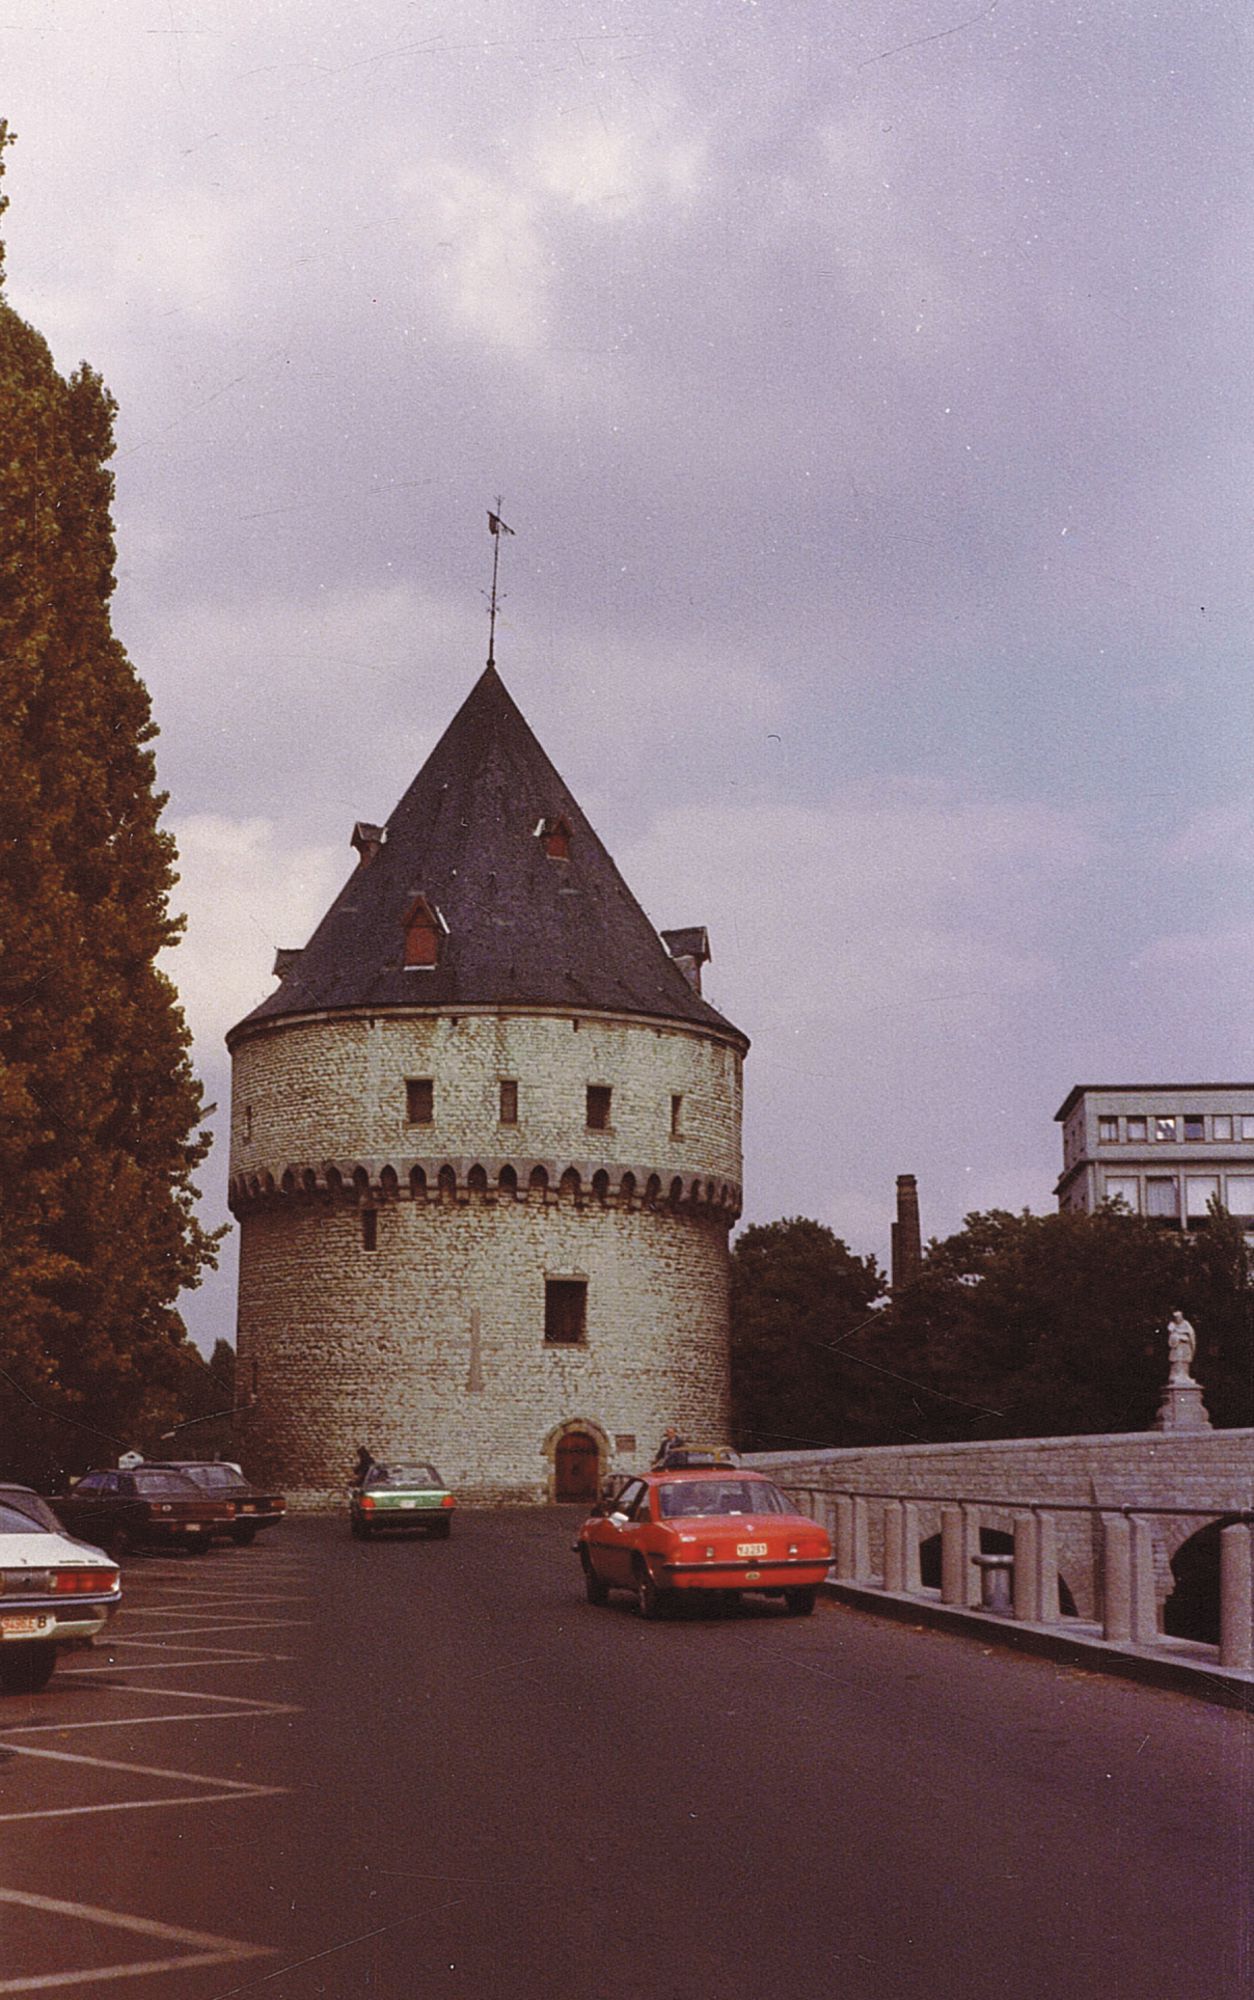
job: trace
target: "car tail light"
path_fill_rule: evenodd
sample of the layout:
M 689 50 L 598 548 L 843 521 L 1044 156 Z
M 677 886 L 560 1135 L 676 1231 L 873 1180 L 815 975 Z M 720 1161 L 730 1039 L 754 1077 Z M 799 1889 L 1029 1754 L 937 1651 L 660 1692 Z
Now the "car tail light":
M 52 1572 L 51 1581 L 54 1593 L 60 1595 L 84 1592 L 110 1591 L 117 1587 L 119 1573 L 115 1570 L 87 1569 L 65 1569 Z
M 441 1504 L 442 1508 L 447 1509 L 452 1509 L 455 1505 L 455 1500 L 453 1494 L 445 1494 L 442 1499 Z
M 362 1511 L 369 1512 L 374 1510 L 375 1506 L 375 1499 L 371 1496 L 362 1496 L 360 1503 Z

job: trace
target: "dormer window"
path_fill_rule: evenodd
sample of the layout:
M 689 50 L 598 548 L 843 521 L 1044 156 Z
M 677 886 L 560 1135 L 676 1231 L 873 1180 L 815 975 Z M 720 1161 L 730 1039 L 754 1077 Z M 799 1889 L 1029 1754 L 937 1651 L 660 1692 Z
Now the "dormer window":
M 535 829 L 535 836 L 540 840 L 549 859 L 569 860 L 572 837 L 572 828 L 565 816 L 541 818 Z
M 404 921 L 405 942 L 404 969 L 431 969 L 439 964 L 443 936 L 448 936 L 448 928 L 439 909 L 420 893 L 413 900 L 406 913 Z

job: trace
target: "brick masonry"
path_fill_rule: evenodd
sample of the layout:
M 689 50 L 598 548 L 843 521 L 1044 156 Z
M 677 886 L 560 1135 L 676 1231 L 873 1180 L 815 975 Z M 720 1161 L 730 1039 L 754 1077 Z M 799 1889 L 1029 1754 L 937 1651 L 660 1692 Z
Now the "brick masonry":
M 553 1496 L 553 1449 L 562 1430 L 579 1424 L 596 1439 L 603 1473 L 638 1463 L 671 1420 L 693 1435 L 728 1433 L 728 1232 L 740 1200 L 741 1050 L 704 1031 L 621 1018 L 474 1011 L 280 1019 L 245 1034 L 234 1046 L 231 1188 L 241 1230 L 238 1354 L 240 1448 L 253 1475 L 282 1481 L 297 1504 L 339 1499 L 356 1447 L 431 1457 L 464 1499 L 543 1502 Z M 545 1279 L 587 1279 L 587 1335 L 579 1347 L 544 1343 Z M 434 1082 L 433 1122 L 407 1123 L 405 1080 L 420 1076 Z M 610 1129 L 586 1128 L 587 1085 L 611 1086 Z M 518 1081 L 518 1124 L 500 1124 L 500 1082 Z M 376 1248 L 363 1247 L 362 1212 L 373 1211 Z M 677 1131 L 672 1131 L 672 1097 L 682 1098 Z

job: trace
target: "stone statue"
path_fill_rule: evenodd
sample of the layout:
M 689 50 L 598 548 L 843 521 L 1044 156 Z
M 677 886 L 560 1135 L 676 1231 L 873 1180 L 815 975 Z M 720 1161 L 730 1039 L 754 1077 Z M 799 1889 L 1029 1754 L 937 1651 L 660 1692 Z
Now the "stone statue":
M 1192 1385 L 1194 1381 L 1191 1371 L 1191 1366 L 1196 1353 L 1196 1337 L 1194 1328 L 1187 1320 L 1180 1309 L 1176 1309 L 1167 1325 L 1167 1339 L 1170 1364 L 1168 1384 Z

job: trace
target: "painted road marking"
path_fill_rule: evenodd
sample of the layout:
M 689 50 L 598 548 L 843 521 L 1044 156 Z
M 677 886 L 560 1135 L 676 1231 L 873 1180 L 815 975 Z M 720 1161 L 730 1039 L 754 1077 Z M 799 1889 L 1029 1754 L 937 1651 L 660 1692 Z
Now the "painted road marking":
M 33 1893 L 0 1888 L 0 1902 L 55 1916 L 119 1930 L 164 1943 L 186 1946 L 180 1954 L 159 1959 L 138 1960 L 84 1970 L 0 1980 L 0 1994 L 30 1993 L 94 1981 L 113 1980 L 201 1966 L 234 1964 L 249 1958 L 274 1955 L 274 1948 L 208 1934 L 92 1906 L 40 1896 Z
M 12 1755 L 88 1767 L 94 1770 L 146 1776 L 207 1789 L 174 1796 L 115 1800 L 91 1805 L 26 1810 L 0 1814 L 0 1823 L 42 1819 L 97 1815 L 105 1813 L 194 1805 L 284 1794 L 288 1788 L 145 1765 L 11 1743 L 7 1746 Z

